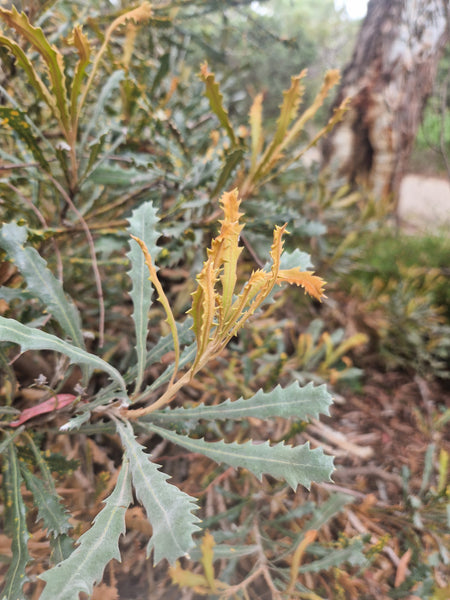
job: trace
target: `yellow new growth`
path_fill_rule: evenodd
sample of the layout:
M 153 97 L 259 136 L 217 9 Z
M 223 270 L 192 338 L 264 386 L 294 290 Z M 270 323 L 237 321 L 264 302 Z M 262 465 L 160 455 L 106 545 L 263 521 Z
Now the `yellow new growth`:
M 168 301 L 163 291 L 147 249 L 142 241 L 134 237 L 143 250 L 152 281 L 159 294 L 159 300 L 163 304 L 174 339 L 176 356 L 174 373 L 167 389 L 152 405 L 143 408 L 127 410 L 127 419 L 135 419 L 160 409 L 169 403 L 180 389 L 190 381 L 192 377 L 212 359 L 219 354 L 267 298 L 275 286 L 290 283 L 303 287 L 306 292 L 320 301 L 325 297 L 323 291 L 324 281 L 309 271 L 303 272 L 298 268 L 280 269 L 283 247 L 283 236 L 286 231 L 286 225 L 275 227 L 270 254 L 272 265 L 270 271 L 259 269 L 253 272 L 240 291 L 236 293 L 238 259 L 243 249 L 239 244 L 240 235 L 244 227 L 240 220 L 243 215 L 239 210 L 241 201 L 236 188 L 233 192 L 224 193 L 221 199 L 221 204 L 224 214 L 219 234 L 212 242 L 207 252 L 207 259 L 197 277 L 197 288 L 192 295 L 192 306 L 189 312 L 193 319 L 193 328 L 197 343 L 197 352 L 196 357 L 190 369 L 177 379 L 176 374 L 179 361 L 179 346 L 175 323 Z M 143 395 L 138 399 L 142 401 L 147 398 Z
M 239 211 L 240 201 L 237 190 L 222 195 L 221 202 L 224 214 L 219 235 L 213 240 L 202 270 L 197 277 L 198 286 L 193 295 L 191 314 L 194 321 L 193 327 L 197 340 L 197 356 L 193 366 L 193 375 L 207 360 L 220 353 L 233 336 L 240 330 L 248 319 L 268 297 L 276 284 L 292 283 L 303 287 L 306 292 L 320 301 L 324 297 L 323 290 L 324 281 L 310 272 L 303 272 L 298 268 L 284 270 L 279 268 L 283 249 L 283 236 L 286 231 L 286 225 L 275 227 L 270 255 L 272 260 L 271 271 L 260 270 L 254 271 L 240 293 L 236 296 L 237 263 L 243 248 L 239 244 L 239 237 L 244 225 L 239 222 L 243 215 Z

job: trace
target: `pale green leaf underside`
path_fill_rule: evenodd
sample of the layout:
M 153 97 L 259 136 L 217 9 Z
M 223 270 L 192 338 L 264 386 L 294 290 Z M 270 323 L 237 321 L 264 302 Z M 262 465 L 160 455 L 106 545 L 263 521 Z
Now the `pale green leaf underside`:
M 145 427 L 164 438 L 193 452 L 198 452 L 219 463 L 224 463 L 234 467 L 247 469 L 260 479 L 264 473 L 285 481 L 295 490 L 299 483 L 309 489 L 311 482 L 331 481 L 330 477 L 333 470 L 333 457 L 326 456 L 320 448 L 311 450 L 308 443 L 301 446 L 291 447 L 281 443 L 270 446 L 269 441 L 258 443 L 251 441 L 243 443 L 207 442 L 202 439 L 194 439 L 145 422 Z
M 92 368 L 99 369 L 108 373 L 114 381 L 116 381 L 123 390 L 127 390 L 125 384 L 120 374 L 116 369 L 100 358 L 86 351 L 60 339 L 55 336 L 34 328 L 28 327 L 12 319 L 5 318 L 0 316 L 0 342 L 11 342 L 20 345 L 22 352 L 29 350 L 50 350 L 64 354 L 69 358 L 71 363 L 80 364 L 85 364 Z
M 191 511 L 197 509 L 195 500 L 174 486 L 166 482 L 169 476 L 159 470 L 160 466 L 150 461 L 150 456 L 144 451 L 144 447 L 136 441 L 131 425 L 118 423 L 117 427 L 128 458 L 130 462 L 134 487 L 138 499 L 144 507 L 154 532 L 147 547 L 148 554 L 154 548 L 154 564 L 158 563 L 161 559 L 166 558 L 170 563 L 174 563 L 179 557 L 188 555 L 188 551 L 193 545 L 192 535 L 200 528 L 195 524 L 200 521 Z
M 5 578 L 1 598 L 8 600 L 15 600 L 23 597 L 22 586 L 28 580 L 25 569 L 30 557 L 28 553 L 27 544 L 29 537 L 26 521 L 26 510 L 21 491 L 21 485 L 22 481 L 16 448 L 14 444 L 10 444 L 4 458 L 3 476 L 4 480 L 3 484 L 5 496 L 4 500 L 5 512 L 5 530 L 12 539 L 12 559 Z
M 131 267 L 128 273 L 132 282 L 132 288 L 130 292 L 134 309 L 132 316 L 135 325 L 136 339 L 137 368 L 136 389 L 140 388 L 144 373 L 146 358 L 146 342 L 148 331 L 148 317 L 153 291 L 153 287 L 149 279 L 149 273 L 142 250 L 134 240 L 130 240 L 130 250 L 127 255 L 130 260 Z M 137 237 L 145 243 L 154 262 L 159 250 L 157 243 L 159 235 L 156 228 L 159 221 L 156 209 L 150 201 L 143 204 L 133 212 L 129 220 L 128 233 Z
M 295 250 L 291 252 L 285 251 L 282 255 L 280 261 L 280 268 L 282 269 L 299 268 L 300 271 L 305 271 L 309 270 L 313 267 L 310 255 L 296 248 Z
M 105 567 L 113 557 L 120 561 L 120 554 L 118 544 L 119 536 L 125 532 L 125 513 L 132 500 L 129 463 L 125 457 L 114 491 L 106 500 L 104 507 L 96 517 L 90 529 L 79 538 L 79 545 L 69 557 L 55 567 L 39 576 L 47 583 L 39 600 L 78 600 L 80 591 L 91 595 L 95 583 L 101 580 Z
M 248 399 L 241 398 L 235 401 L 227 400 L 216 406 L 208 406 L 201 404 L 193 408 L 179 408 L 152 413 L 150 418 L 156 418 L 159 423 L 183 424 L 192 419 L 198 420 L 203 419 L 234 420 L 252 417 L 261 419 L 277 417 L 298 419 L 317 418 L 320 413 L 329 414 L 329 407 L 332 402 L 332 396 L 327 392 L 325 384 L 317 387 L 311 383 L 301 388 L 296 381 L 288 387 L 283 389 L 280 385 L 267 394 L 260 389 L 255 395 Z
M 4 225 L 0 230 L 0 245 L 7 253 L 9 257 L 18 268 L 26 281 L 29 291 L 42 301 L 48 311 L 57 321 L 67 336 L 71 338 L 73 344 L 81 348 L 85 347 L 81 329 L 81 319 L 77 308 L 65 295 L 61 282 L 57 280 L 47 267 L 47 263 L 33 247 L 24 247 L 27 237 L 27 229 L 12 222 Z

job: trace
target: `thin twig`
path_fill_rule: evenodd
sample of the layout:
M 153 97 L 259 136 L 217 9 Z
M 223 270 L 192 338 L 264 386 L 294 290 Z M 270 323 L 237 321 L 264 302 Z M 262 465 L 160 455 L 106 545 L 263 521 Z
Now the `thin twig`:
M 104 339 L 105 311 L 102 286 L 101 279 L 96 256 L 94 241 L 91 232 L 80 211 L 76 207 L 64 188 L 60 184 L 52 175 L 48 174 L 49 178 L 61 194 L 69 206 L 79 219 L 85 233 L 87 239 L 92 261 L 92 268 L 96 284 L 98 301 L 99 301 L 99 347 L 103 347 Z

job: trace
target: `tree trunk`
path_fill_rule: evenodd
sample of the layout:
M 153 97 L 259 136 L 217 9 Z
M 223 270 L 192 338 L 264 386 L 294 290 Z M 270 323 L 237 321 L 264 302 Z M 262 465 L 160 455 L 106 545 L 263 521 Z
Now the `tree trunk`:
M 427 99 L 431 94 L 439 60 L 449 37 L 449 0 L 370 0 L 367 15 L 362 24 L 351 61 L 344 70 L 335 106 L 348 96 L 353 98 L 350 108 L 344 119 L 332 132 L 323 147 L 323 163 L 333 173 L 345 178 L 352 184 L 362 184 L 367 186 L 378 199 L 396 192 L 408 161 Z

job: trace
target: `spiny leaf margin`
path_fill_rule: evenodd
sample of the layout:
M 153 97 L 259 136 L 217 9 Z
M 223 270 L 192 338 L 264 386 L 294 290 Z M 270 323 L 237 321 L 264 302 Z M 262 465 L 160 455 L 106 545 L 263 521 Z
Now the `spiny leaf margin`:
M 141 388 L 146 361 L 146 343 L 148 332 L 148 314 L 152 300 L 153 288 L 149 277 L 144 255 L 138 243 L 133 238 L 130 242 L 130 249 L 127 255 L 130 261 L 130 268 L 128 274 L 132 282 L 130 293 L 134 308 L 132 316 L 135 327 L 136 339 L 137 373 L 135 387 L 135 392 Z M 157 241 L 159 236 L 156 226 L 159 221 L 156 208 L 152 202 L 146 202 L 133 211 L 131 216 L 128 220 L 129 226 L 127 230 L 128 234 L 140 238 L 145 244 L 151 256 L 155 257 L 158 253 Z
M 182 425 L 189 420 L 236 420 L 253 417 L 261 419 L 279 417 L 288 419 L 293 418 L 304 420 L 308 418 L 318 418 L 320 413 L 329 415 L 329 407 L 332 402 L 332 397 L 327 391 L 325 385 L 315 386 L 311 382 L 301 388 L 297 381 L 284 389 L 279 385 L 268 393 L 260 390 L 249 399 L 240 398 L 234 401 L 228 399 L 218 405 L 208 406 L 203 403 L 193 408 L 185 408 L 181 407 L 152 413 L 150 419 L 162 423 Z
M 3 480 L 5 513 L 4 517 L 5 529 L 12 539 L 12 559 L 6 575 L 4 587 L 2 591 L 2 599 L 13 600 L 23 597 L 22 590 L 23 585 L 28 579 L 24 570 L 30 558 L 28 552 L 27 543 L 30 536 L 26 525 L 26 509 L 21 492 L 21 486 L 22 480 L 16 446 L 12 443 L 8 446 L 5 456 L 3 471 Z
M 118 544 L 118 539 L 125 531 L 125 513 L 132 500 L 130 470 L 128 461 L 125 457 L 115 488 L 112 493 L 105 501 L 105 505 L 95 519 L 91 528 L 79 538 L 79 545 L 71 555 L 65 560 L 39 576 L 47 584 L 39 600 L 77 600 L 80 592 L 91 594 L 95 583 L 101 580 L 106 565 L 114 558 L 120 561 L 120 554 Z
M 277 479 L 283 479 L 295 490 L 299 484 L 309 489 L 312 482 L 318 482 L 331 481 L 331 474 L 334 468 L 333 463 L 334 458 L 324 454 L 321 448 L 311 450 L 308 443 L 294 447 L 279 443 L 271 446 L 269 442 L 257 443 L 251 440 L 242 444 L 234 442 L 226 444 L 223 440 L 216 442 L 207 442 L 202 439 L 195 439 L 179 434 L 149 423 L 141 423 L 142 426 L 168 440 L 187 449 L 192 452 L 198 452 L 219 463 L 224 463 L 236 468 L 246 468 L 261 480 L 263 473 L 269 474 Z
M 197 508 L 195 500 L 171 484 L 167 483 L 168 475 L 159 471 L 160 465 L 151 462 L 149 456 L 142 445 L 137 442 L 130 424 L 117 422 L 117 429 L 125 449 L 125 455 L 130 462 L 133 484 L 137 497 L 145 509 L 153 530 L 152 536 L 147 547 L 147 556 L 154 548 L 154 565 L 165 557 L 172 565 L 180 556 L 188 556 L 188 551 L 194 544 L 192 536 L 199 528 L 196 524 L 200 520 L 191 512 Z
M 63 330 L 72 340 L 74 344 L 80 348 L 85 348 L 81 327 L 81 318 L 78 310 L 72 301 L 68 299 L 64 292 L 61 282 L 57 280 L 48 268 L 46 262 L 33 247 L 24 247 L 27 237 L 27 228 L 12 222 L 3 225 L 0 230 L 0 245 L 7 253 L 9 257 L 17 266 L 26 281 L 28 289 L 44 303 L 47 310 L 58 322 Z

